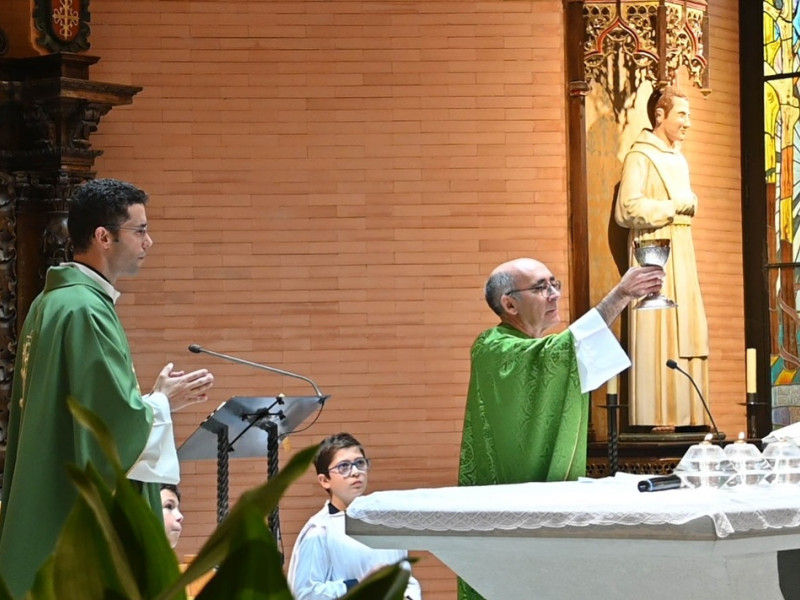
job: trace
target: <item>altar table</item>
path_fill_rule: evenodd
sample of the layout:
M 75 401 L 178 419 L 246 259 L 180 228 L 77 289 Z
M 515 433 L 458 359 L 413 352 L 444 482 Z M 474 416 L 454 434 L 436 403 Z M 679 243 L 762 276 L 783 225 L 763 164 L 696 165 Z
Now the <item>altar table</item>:
M 356 499 L 347 510 L 346 533 L 372 547 L 430 551 L 489 600 L 625 600 L 629 599 L 672 600 L 751 599 L 764 600 L 800 600 L 800 486 L 742 487 L 727 489 L 681 489 L 650 493 L 639 493 L 636 484 L 643 477 L 621 474 L 613 478 L 568 482 L 444 488 L 378 492 Z

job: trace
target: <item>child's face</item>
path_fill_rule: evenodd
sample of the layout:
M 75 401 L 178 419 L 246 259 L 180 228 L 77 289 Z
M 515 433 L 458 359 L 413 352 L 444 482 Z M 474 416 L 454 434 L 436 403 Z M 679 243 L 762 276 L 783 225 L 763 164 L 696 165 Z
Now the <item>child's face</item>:
M 182 531 L 182 526 L 183 516 L 179 509 L 180 503 L 176 495 L 172 490 L 166 489 L 161 489 L 161 496 L 163 517 L 166 533 L 171 547 L 175 549 Z
M 331 501 L 336 508 L 343 510 L 357 497 L 365 493 L 368 477 L 367 472 L 352 467 L 347 475 L 340 474 L 334 467 L 344 462 L 352 462 L 363 457 L 362 452 L 356 447 L 350 447 L 339 450 L 335 453 L 331 462 L 328 466 L 329 470 L 328 474 L 318 474 L 318 479 L 323 488 L 331 492 Z

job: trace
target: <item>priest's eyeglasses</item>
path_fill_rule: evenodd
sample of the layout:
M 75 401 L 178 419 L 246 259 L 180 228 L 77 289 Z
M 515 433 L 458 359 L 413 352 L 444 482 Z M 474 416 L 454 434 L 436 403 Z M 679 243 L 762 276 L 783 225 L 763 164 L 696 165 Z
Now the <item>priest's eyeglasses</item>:
M 333 471 L 338 472 L 343 477 L 347 477 L 351 475 L 354 469 L 363 472 L 367 472 L 370 467 L 370 460 L 366 458 L 359 458 L 353 461 L 343 461 L 327 469 L 329 474 Z
M 115 225 L 111 225 L 105 226 L 109 229 L 114 230 L 124 229 L 133 231 L 138 237 L 143 238 L 148 234 L 148 227 L 145 223 L 145 225 L 135 227 L 129 226 Z
M 526 291 L 530 291 L 535 294 L 542 296 L 548 296 L 551 294 L 551 290 L 560 292 L 563 283 L 559 280 L 552 280 L 547 282 L 543 282 L 531 287 L 511 290 L 505 294 L 509 295 L 515 293 Z

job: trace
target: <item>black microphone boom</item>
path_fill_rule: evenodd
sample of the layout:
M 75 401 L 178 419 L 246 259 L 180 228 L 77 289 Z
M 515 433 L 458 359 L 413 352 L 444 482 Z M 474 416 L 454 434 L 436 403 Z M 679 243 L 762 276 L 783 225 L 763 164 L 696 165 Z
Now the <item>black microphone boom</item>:
M 666 362 L 666 366 L 671 369 L 679 371 L 689 379 L 694 387 L 712 424 L 715 434 L 718 440 L 722 439 L 719 431 L 712 414 L 700 390 L 692 376 L 681 368 L 674 359 L 668 359 Z
M 313 388 L 317 396 L 323 397 L 323 395 L 314 381 L 307 377 L 302 375 L 281 369 L 267 365 L 260 364 L 236 357 L 208 350 L 196 344 L 192 344 L 188 346 L 189 351 L 193 353 L 204 353 L 230 361 L 264 370 L 277 374 L 283 375 L 302 380 L 310 384 Z

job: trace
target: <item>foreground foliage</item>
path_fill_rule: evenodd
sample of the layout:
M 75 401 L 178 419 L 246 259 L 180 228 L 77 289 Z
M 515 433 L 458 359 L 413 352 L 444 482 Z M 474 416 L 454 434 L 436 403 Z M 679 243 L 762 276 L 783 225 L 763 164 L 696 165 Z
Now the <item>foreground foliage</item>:
M 186 599 L 185 587 L 216 568 L 215 572 L 195 600 L 293 600 L 281 567 L 281 557 L 265 519 L 275 508 L 289 485 L 306 471 L 318 448 L 310 447 L 298 452 L 274 478 L 244 494 L 206 542 L 192 563 L 181 574 L 175 554 L 169 545 L 161 522 L 122 470 L 115 443 L 105 425 L 94 415 L 76 403 L 70 401 L 70 407 L 76 419 L 93 433 L 115 470 L 116 478 L 112 489 L 90 463 L 84 470 L 69 464 L 69 472 L 79 494 L 59 539 L 55 552 L 41 568 L 31 591 L 25 596 L 25 600 L 155 600 Z M 410 574 L 400 565 L 392 565 L 378 571 L 350 591 L 344 598 L 351 600 L 401 600 Z M 13 600 L 4 582 L 0 581 L 0 600 Z

